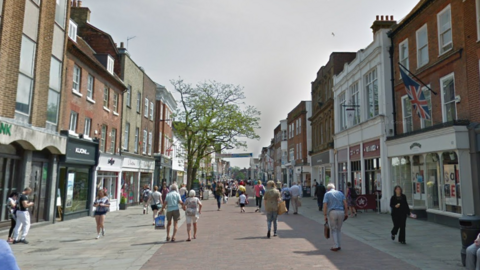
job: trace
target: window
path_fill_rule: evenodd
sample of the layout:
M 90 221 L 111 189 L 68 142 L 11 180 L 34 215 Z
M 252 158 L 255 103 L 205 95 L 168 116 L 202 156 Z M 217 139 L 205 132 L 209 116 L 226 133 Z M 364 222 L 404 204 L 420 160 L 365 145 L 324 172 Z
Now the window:
M 145 154 L 147 153 L 147 139 L 148 141 L 147 135 L 147 131 L 145 130 L 143 130 L 143 134 L 142 147 L 142 153 Z
M 114 61 L 113 56 L 112 58 L 109 54 L 108 56 L 107 63 L 107 69 L 109 73 L 113 75 L 114 71 Z
M 154 121 L 153 120 L 154 116 L 154 106 L 153 102 L 150 102 L 150 120 Z
M 151 155 L 152 153 L 152 132 L 149 132 L 148 137 L 148 155 Z
M 299 127 L 299 134 L 301 134 L 301 125 L 302 127 L 301 122 L 302 119 L 299 119 L 299 123 L 298 121 Z
M 81 70 L 76 64 L 73 69 L 73 80 L 72 89 L 77 92 L 80 92 L 80 88 L 81 74 Z
M 58 0 L 56 1 L 55 18 L 55 22 L 62 28 L 66 27 L 65 26 L 67 0 Z
M 399 46 L 399 62 L 403 65 L 408 69 L 409 69 L 409 58 L 408 43 L 408 39 L 406 39 L 400 43 Z
M 368 118 L 376 117 L 379 113 L 378 87 L 377 82 L 377 73 L 375 69 L 369 73 L 365 76 L 365 80 L 367 97 L 367 106 Z
M 347 126 L 346 107 L 345 108 L 346 102 L 345 91 L 341 93 L 340 93 L 338 97 L 339 103 L 339 113 L 340 131 L 344 130 Z
M 476 0 L 476 11 L 477 27 L 477 40 L 480 40 L 480 0 Z
M 148 118 L 149 112 L 149 102 L 148 98 L 145 98 L 144 113 L 144 117 Z
M 94 78 L 93 76 L 89 74 L 88 76 L 87 85 L 87 98 L 93 99 L 94 83 Z
M 420 28 L 416 33 L 417 49 L 417 68 L 421 67 L 428 63 L 429 59 L 428 50 L 428 39 L 427 24 L 426 24 Z
M 293 148 L 290 149 L 289 157 L 289 161 L 292 162 L 294 159 L 294 153 L 295 149 Z
M 20 72 L 18 81 L 16 101 L 16 111 L 29 115 L 30 114 L 31 100 L 32 91 L 33 87 L 34 71 L 35 64 L 34 64 L 36 48 L 36 44 L 28 38 L 26 36 L 22 36 L 22 39 L 20 55 Z
M 162 152 L 161 151 L 162 142 L 163 142 L 162 132 L 159 133 L 158 149 L 158 153 Z
M 109 152 L 113 154 L 115 154 L 116 150 L 115 152 L 116 146 L 116 140 L 117 130 L 114 128 L 112 128 L 110 136 L 111 138 L 110 146 L 110 150 Z
M 51 61 L 49 81 L 49 89 L 47 105 L 47 121 L 53 124 L 57 124 L 60 98 L 61 84 L 61 78 L 62 66 L 61 62 L 56 59 L 52 56 Z
M 296 144 L 296 158 L 298 161 L 299 157 L 299 144 Z
M 78 113 L 73 111 L 71 111 L 70 118 L 69 130 L 73 132 L 76 132 L 78 116 Z
M 113 96 L 113 110 L 114 112 L 118 112 L 118 97 L 119 97 L 117 93 L 114 93 Z
M 85 119 L 84 132 L 83 134 L 87 136 L 90 136 L 91 127 L 92 119 L 87 117 Z
M 134 148 L 134 152 L 137 153 L 138 153 L 139 137 L 139 128 L 137 127 L 135 131 L 135 135 Z
M 105 86 L 104 88 L 104 92 L 103 105 L 105 108 L 108 108 L 109 102 L 109 88 Z
M 439 44 L 439 53 L 440 55 L 452 49 L 453 47 L 452 38 L 451 15 L 451 8 L 449 4 L 448 6 L 437 15 L 438 26 Z
M 136 112 L 139 113 L 140 113 L 141 109 L 141 93 L 139 92 L 137 92 L 137 107 Z
M 350 86 L 350 91 L 352 95 L 351 105 L 353 105 L 354 112 L 353 121 L 353 125 L 355 125 L 359 124 L 361 119 L 360 110 L 360 100 L 359 85 L 358 81 Z M 377 107 L 378 105 L 378 98 L 377 100 Z M 376 83 L 375 81 L 375 85 L 376 87 Z
M 429 127 L 433 125 L 432 105 L 431 96 L 431 92 L 425 87 L 422 88 L 422 89 L 424 96 L 428 103 L 428 107 L 430 114 L 430 119 L 421 119 L 421 127 L 424 128 Z M 429 84 L 428 86 L 430 87 Z
M 456 120 L 456 111 L 455 92 L 454 73 L 446 76 L 440 79 L 442 95 L 442 106 L 443 122 L 447 122 L 451 121 Z
M 126 122 L 124 133 L 124 137 L 123 148 L 124 150 L 128 150 L 129 138 L 130 123 L 128 122 Z
M 71 40 L 75 42 L 76 42 L 77 32 L 77 25 L 74 21 L 70 20 L 69 23 L 69 28 L 68 35 Z
M 131 89 L 132 89 L 131 85 L 128 85 L 126 96 L 126 105 L 129 107 L 131 107 Z
M 413 125 L 412 110 L 412 106 L 410 98 L 406 95 L 402 97 L 402 105 L 403 125 L 403 132 L 405 133 L 412 132 L 413 130 Z
M 102 125 L 101 132 L 100 149 L 100 151 L 105 152 L 106 148 L 106 145 L 107 127 L 106 125 Z
M 302 149 L 302 143 L 299 143 L 299 158 L 302 159 L 302 163 L 303 162 Z

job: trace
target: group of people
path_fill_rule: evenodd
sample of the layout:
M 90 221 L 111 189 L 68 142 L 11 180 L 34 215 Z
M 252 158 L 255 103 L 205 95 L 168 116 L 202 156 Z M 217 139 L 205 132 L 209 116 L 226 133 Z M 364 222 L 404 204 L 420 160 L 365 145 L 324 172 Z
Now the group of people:
M 10 227 L 7 241 L 12 244 L 21 243 L 26 244 L 30 243 L 25 239 L 28 234 L 30 226 L 30 213 L 28 209 L 34 206 L 34 202 L 31 202 L 28 197 L 31 194 L 32 190 L 30 187 L 26 187 L 20 195 L 15 191 L 10 193 L 7 200 L 7 208 L 9 211 L 9 217 L 11 221 L 11 225 Z

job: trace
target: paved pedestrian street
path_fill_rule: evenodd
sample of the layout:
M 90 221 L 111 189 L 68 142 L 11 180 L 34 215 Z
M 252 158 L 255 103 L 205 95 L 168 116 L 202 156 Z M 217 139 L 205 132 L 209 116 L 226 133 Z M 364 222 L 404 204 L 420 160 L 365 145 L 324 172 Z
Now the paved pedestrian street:
M 173 269 L 351 269 L 462 269 L 460 261 L 460 238 L 458 229 L 451 228 L 420 220 L 409 220 L 407 226 L 407 246 L 391 241 L 389 233 L 391 225 L 389 214 L 361 213 L 355 218 L 348 219 L 344 225 L 342 239 L 342 250 L 338 252 L 329 251 L 333 241 L 323 238 L 322 213 L 317 210 L 316 201 L 305 197 L 299 215 L 283 215 L 279 217 L 278 237 L 266 238 L 266 219 L 264 213 L 254 213 L 256 203 L 251 199 L 245 213 L 241 213 L 233 200 L 223 205 L 221 211 L 217 211 L 214 199 L 204 201 L 204 208 L 198 224 L 199 228 L 197 239 L 187 243 L 185 216 L 181 218 L 178 234 L 174 243 L 165 243 L 166 234 L 165 230 L 153 230 L 151 215 L 143 215 L 141 206 L 130 207 L 126 210 L 108 213 L 106 223 L 106 236 L 96 240 L 95 223 L 94 218 L 88 217 L 49 225 L 32 227 L 28 237 L 30 244 L 21 244 L 11 245 L 21 270 L 39 269 Z

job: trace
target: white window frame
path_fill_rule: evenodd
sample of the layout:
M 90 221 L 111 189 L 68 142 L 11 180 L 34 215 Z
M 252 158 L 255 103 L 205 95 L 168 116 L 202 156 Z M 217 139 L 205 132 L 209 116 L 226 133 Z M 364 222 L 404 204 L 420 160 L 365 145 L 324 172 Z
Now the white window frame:
M 404 40 L 399 44 L 399 62 L 403 65 L 408 69 L 409 69 L 409 49 L 408 38 Z M 405 47 L 406 49 L 406 55 L 402 55 L 403 51 L 402 48 Z
M 107 58 L 107 69 L 109 73 L 113 75 L 114 71 L 114 58 L 112 56 L 108 55 Z
M 78 113 L 74 111 L 71 111 L 70 117 L 69 130 L 75 133 L 76 133 L 78 120 Z
M 151 155 L 152 153 L 152 132 L 149 132 L 148 137 L 148 155 Z
M 147 130 L 143 130 L 142 148 L 142 153 L 145 154 L 147 153 L 147 143 L 148 137 L 147 137 L 148 135 Z
M 106 143 L 107 131 L 107 127 L 106 125 L 102 125 L 101 128 L 101 132 L 100 145 L 99 145 L 101 153 L 106 151 Z
M 451 6 L 450 4 L 447 6 L 441 11 L 437 14 L 437 22 L 438 34 L 439 56 L 453 49 L 453 34 L 452 21 L 451 10 Z M 448 31 L 441 32 L 440 17 L 442 15 L 447 12 L 451 13 L 450 14 L 450 26 L 449 30 L 451 31 L 451 39 L 452 39 L 450 43 L 445 44 L 445 46 L 442 45 L 442 35 Z M 448 46 L 446 45 L 450 45 L 450 48 L 444 50 L 444 48 Z
M 401 97 L 402 105 L 402 119 L 403 129 L 403 133 L 408 133 L 413 131 L 414 130 L 413 123 L 413 111 L 411 101 L 407 94 Z M 409 109 L 405 106 L 410 106 L 410 115 L 407 115 L 407 110 Z M 410 118 L 410 128 L 408 125 L 408 121 L 405 119 Z
M 149 102 L 148 98 L 145 98 L 144 113 L 144 117 L 148 118 L 149 112 Z
M 93 100 L 94 84 L 94 77 L 90 74 L 88 74 L 87 85 L 87 98 L 89 98 Z
M 109 92 L 110 92 L 108 87 L 106 86 L 104 86 L 103 100 L 103 104 L 104 108 L 107 108 L 108 110 L 109 102 L 109 95 L 110 97 Z
M 150 120 L 153 121 L 154 117 L 154 103 L 152 102 L 150 102 Z
M 137 92 L 137 106 L 136 111 L 137 113 L 141 113 L 141 93 L 139 92 Z
M 80 93 L 81 74 L 81 69 L 79 66 L 75 65 L 74 64 L 72 80 L 73 81 L 72 86 L 72 90 L 75 92 Z
M 367 119 L 371 119 L 374 118 L 380 114 L 380 101 L 378 85 L 378 72 L 376 68 L 374 68 L 366 74 L 365 74 L 364 78 L 365 84 L 365 88 L 367 107 Z M 369 86 L 374 84 L 375 81 L 376 83 L 377 88 L 376 90 L 376 94 L 374 88 L 372 85 L 372 90 L 374 94 L 373 99 L 373 104 L 375 107 L 375 93 L 377 96 L 378 108 L 378 112 L 375 112 L 375 108 L 370 108 L 369 99 L 370 98 L 369 93 Z M 369 75 L 373 73 L 375 73 L 375 78 L 370 81 Z M 373 110 L 374 114 L 370 115 L 371 110 Z
M 87 117 L 85 117 L 84 128 L 84 133 L 82 133 L 88 137 L 90 137 L 91 129 L 92 119 Z
M 77 38 L 76 40 L 77 35 L 77 31 L 78 27 L 76 23 L 72 20 L 69 20 L 69 27 L 68 36 L 72 41 L 77 42 Z
M 347 127 L 346 106 L 345 108 L 346 102 L 346 91 L 342 91 L 338 96 L 339 104 L 339 128 L 340 126 L 339 130 L 342 131 L 346 129 Z
M 454 84 L 454 88 L 455 94 L 456 96 L 455 81 L 455 77 L 453 72 L 441 78 L 440 79 L 441 96 L 442 108 L 442 120 L 443 122 L 447 122 L 447 113 L 446 115 L 444 96 L 444 91 L 443 82 L 451 78 L 452 78 Z M 457 118 L 457 108 L 455 100 L 455 97 L 452 102 L 451 100 L 449 103 L 453 102 L 455 105 L 455 118 L 452 120 L 456 120 Z
M 430 123 L 432 124 L 428 127 L 433 126 L 433 114 L 432 109 L 433 107 L 431 98 L 432 93 L 430 91 L 427 87 L 422 87 L 422 91 L 428 104 L 430 115 L 430 120 L 421 119 L 421 128 L 425 128 L 427 127 L 425 122 L 428 121 L 432 122 Z M 426 85 L 429 87 L 430 87 L 430 85 Z M 429 98 L 426 97 L 428 96 Z
M 423 26 L 419 28 L 416 32 L 416 38 L 417 58 L 417 68 L 419 68 L 429 63 L 429 57 L 428 38 L 428 29 L 427 24 L 424 24 Z M 425 31 L 426 39 L 425 37 L 426 43 L 426 44 L 421 47 L 420 48 L 419 39 L 420 41 L 419 34 L 423 31 Z M 424 63 L 421 62 L 421 50 L 423 49 L 426 48 L 426 62 Z
M 113 94 L 113 112 L 118 113 L 118 100 L 119 96 L 115 91 Z
M 135 133 L 135 140 L 134 149 L 134 153 L 138 153 L 139 137 L 140 136 L 139 132 L 139 128 L 137 127 L 136 126 Z
M 117 129 L 113 128 L 112 127 L 110 134 L 111 139 L 110 140 L 110 150 L 109 152 L 113 154 L 117 153 L 116 152 L 116 143 Z
M 353 105 L 354 111 L 353 125 L 355 125 L 360 124 L 361 120 L 360 106 L 361 102 L 360 95 L 360 82 L 358 81 L 354 83 L 349 87 L 349 88 L 351 95 L 352 100 L 351 101 L 351 105 Z
M 131 95 L 132 89 L 131 85 L 128 85 L 127 89 L 126 98 L 126 103 L 127 107 L 129 107 L 130 109 L 131 105 Z
M 128 151 L 129 137 L 130 123 L 128 122 L 127 121 L 125 125 L 124 136 L 123 149 Z

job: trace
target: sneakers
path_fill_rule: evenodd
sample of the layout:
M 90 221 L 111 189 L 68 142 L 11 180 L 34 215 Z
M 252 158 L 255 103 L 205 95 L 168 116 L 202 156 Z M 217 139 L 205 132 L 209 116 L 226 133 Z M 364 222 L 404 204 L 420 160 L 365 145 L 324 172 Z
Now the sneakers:
M 275 231 L 273 236 L 276 237 L 277 237 L 277 233 Z
M 102 232 L 102 236 L 105 236 L 105 229 L 103 227 Z
M 392 234 L 391 237 L 392 240 L 395 240 L 395 235 Z
M 259 210 L 258 207 L 255 211 L 256 212 L 260 211 Z
M 26 239 L 23 239 L 19 241 L 22 242 L 24 244 L 29 244 L 29 243 Z
M 100 237 L 100 234 L 98 234 L 96 238 L 97 239 L 101 238 Z
M 267 238 L 270 238 L 270 229 L 267 234 Z
M 146 208 L 143 208 L 143 213 L 145 216 L 146 212 Z

